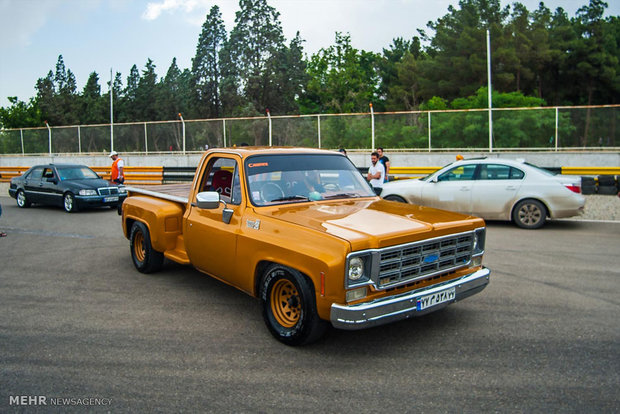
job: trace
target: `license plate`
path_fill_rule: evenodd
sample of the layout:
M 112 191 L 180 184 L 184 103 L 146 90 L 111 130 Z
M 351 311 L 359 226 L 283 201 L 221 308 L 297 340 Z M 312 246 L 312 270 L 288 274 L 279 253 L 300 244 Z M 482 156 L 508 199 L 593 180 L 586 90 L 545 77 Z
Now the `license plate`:
M 432 294 L 420 297 L 417 301 L 416 307 L 418 311 L 437 305 L 442 303 L 451 301 L 455 299 L 455 287 Z
M 114 196 L 112 197 L 106 197 L 104 198 L 104 202 L 109 202 L 118 201 L 119 199 L 119 197 L 118 196 Z

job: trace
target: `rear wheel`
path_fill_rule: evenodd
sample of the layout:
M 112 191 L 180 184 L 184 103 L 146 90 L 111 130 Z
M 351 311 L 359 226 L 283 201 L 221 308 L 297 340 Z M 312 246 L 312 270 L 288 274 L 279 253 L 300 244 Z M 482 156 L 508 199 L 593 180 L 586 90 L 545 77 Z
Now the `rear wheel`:
M 66 193 L 64 196 L 63 200 L 63 204 L 65 211 L 69 213 L 74 212 L 76 212 L 78 209 L 75 197 L 72 193 Z
M 515 224 L 520 227 L 526 229 L 536 229 L 542 227 L 546 221 L 547 211 L 544 205 L 539 201 L 531 199 L 519 201 L 515 207 L 512 214 L 512 218 Z
M 20 189 L 19 191 L 18 189 L 16 196 L 16 200 L 18 207 L 23 208 L 27 208 L 31 206 L 31 202 L 26 198 L 26 195 L 24 191 Z
M 146 225 L 141 222 L 134 222 L 131 229 L 130 236 L 130 248 L 133 262 L 137 270 L 143 273 L 151 273 L 157 271 L 162 268 L 164 256 L 163 253 L 154 250 L 151 244 L 150 234 Z
M 272 265 L 266 271 L 261 284 L 261 300 L 263 308 L 263 317 L 269 330 L 274 337 L 285 344 L 293 346 L 307 344 L 318 340 L 324 333 L 327 327 L 327 323 L 319 318 L 316 309 L 315 295 L 312 283 L 298 271 L 279 265 Z
M 401 196 L 395 195 L 390 195 L 385 197 L 386 200 L 394 201 L 403 203 L 407 203 L 407 201 L 403 198 Z

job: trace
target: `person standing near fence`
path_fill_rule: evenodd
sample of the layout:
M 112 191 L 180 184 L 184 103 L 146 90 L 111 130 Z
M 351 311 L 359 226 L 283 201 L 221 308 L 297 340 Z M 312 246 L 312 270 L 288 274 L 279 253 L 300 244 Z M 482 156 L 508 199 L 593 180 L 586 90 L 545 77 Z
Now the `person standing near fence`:
M 373 152 L 371 155 L 371 160 L 372 164 L 369 169 L 367 176 L 367 180 L 370 184 L 377 195 L 381 194 L 385 176 L 385 169 L 383 165 L 379 160 L 379 156 L 378 152 Z
M 113 161 L 111 169 L 111 174 L 110 181 L 119 184 L 123 184 L 125 178 L 124 175 L 124 160 L 120 158 L 116 151 L 112 151 L 109 156 Z
M 378 153 L 379 157 L 379 162 L 384 165 L 385 173 L 384 182 L 388 182 L 389 181 L 389 177 L 388 177 L 390 165 L 390 161 L 388 157 L 384 155 L 384 151 L 382 147 L 378 147 L 376 151 Z

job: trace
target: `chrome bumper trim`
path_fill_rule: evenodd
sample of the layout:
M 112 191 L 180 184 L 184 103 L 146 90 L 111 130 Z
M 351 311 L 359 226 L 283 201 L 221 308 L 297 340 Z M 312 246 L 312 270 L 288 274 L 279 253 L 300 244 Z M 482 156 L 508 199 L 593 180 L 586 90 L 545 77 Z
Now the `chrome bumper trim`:
M 489 284 L 490 270 L 486 268 L 482 269 L 453 280 L 397 295 L 382 298 L 369 302 L 352 305 L 346 305 L 332 304 L 330 317 L 332 325 L 336 328 L 350 330 L 363 329 L 417 316 L 432 312 L 447 306 L 451 303 L 464 299 L 483 290 Z M 417 300 L 421 297 L 443 291 L 455 287 L 455 296 L 454 300 L 442 303 L 420 311 L 417 310 Z

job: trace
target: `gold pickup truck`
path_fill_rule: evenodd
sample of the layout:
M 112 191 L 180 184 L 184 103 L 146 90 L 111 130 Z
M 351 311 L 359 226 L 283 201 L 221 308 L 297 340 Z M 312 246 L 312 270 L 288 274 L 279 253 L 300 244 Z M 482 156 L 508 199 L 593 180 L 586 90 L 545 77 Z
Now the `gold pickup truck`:
M 209 150 L 203 156 L 191 185 L 183 184 L 144 188 L 127 187 L 128 195 L 122 206 L 122 223 L 124 234 L 129 240 L 133 262 L 139 271 L 149 273 L 161 268 L 164 258 L 193 267 L 262 300 L 264 321 L 275 338 L 288 345 L 306 344 L 320 338 L 329 324 L 342 329 L 362 329 L 432 312 L 483 290 L 489 282 L 490 271 L 481 265 L 485 242 L 485 222 L 479 218 L 421 206 L 415 206 L 384 200 L 377 196 L 347 157 L 337 152 L 313 149 L 241 147 Z

